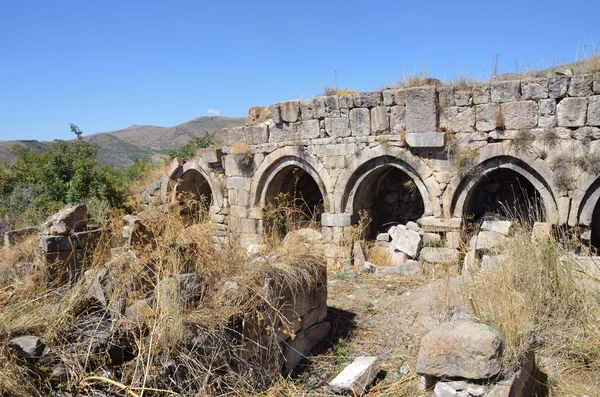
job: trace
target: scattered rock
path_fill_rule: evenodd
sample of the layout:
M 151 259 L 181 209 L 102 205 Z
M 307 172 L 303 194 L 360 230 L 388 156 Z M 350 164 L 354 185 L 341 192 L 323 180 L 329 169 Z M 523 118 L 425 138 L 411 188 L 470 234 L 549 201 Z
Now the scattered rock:
M 488 325 L 476 323 L 469 320 L 443 323 L 431 331 L 422 338 L 417 361 L 417 372 L 423 375 L 439 377 L 456 377 L 468 379 L 488 379 L 500 373 L 502 363 L 504 344 L 502 337 Z
M 476 245 L 476 249 L 478 253 L 483 254 L 492 252 L 498 248 L 507 241 L 507 237 L 499 233 L 492 231 L 482 231 L 478 233 Z
M 429 263 L 455 263 L 459 261 L 459 252 L 457 249 L 447 248 L 440 248 L 426 247 L 421 250 L 420 257 L 422 261 Z
M 512 226 L 512 222 L 507 220 L 503 217 L 487 215 L 483 217 L 480 229 L 486 231 L 495 232 L 507 236 L 509 235 Z
M 355 266 L 359 266 L 366 262 L 366 257 L 363 250 L 362 241 L 359 240 L 354 242 L 353 247 L 352 253 L 353 255 L 353 262 Z
M 412 230 L 408 230 L 404 225 L 397 225 L 394 230 L 390 229 L 390 233 L 392 238 L 391 247 L 405 253 L 409 256 L 413 258 L 417 256 L 421 247 L 422 239 L 418 232 Z
M 14 349 L 18 356 L 24 358 L 40 358 L 45 348 L 45 344 L 43 344 L 38 336 L 28 335 L 17 337 L 9 340 L 9 346 Z
M 339 394 L 346 393 L 354 393 L 354 395 L 363 395 L 367 389 L 374 381 L 378 371 L 378 357 L 364 357 L 362 356 L 357 358 L 329 383 L 334 392 Z
M 365 261 L 364 263 L 363 261 L 363 268 L 366 272 L 371 273 L 375 273 L 377 268 L 373 263 Z
M 389 242 L 390 240 L 390 234 L 388 233 L 379 233 L 376 238 L 376 242 L 377 241 Z
M 501 261 L 499 256 L 483 255 L 482 259 L 481 260 L 481 265 L 480 265 L 482 270 L 498 270 L 501 266 Z
M 434 390 L 434 396 L 437 397 L 450 397 L 457 396 L 457 391 L 445 382 L 438 382 L 435 387 Z

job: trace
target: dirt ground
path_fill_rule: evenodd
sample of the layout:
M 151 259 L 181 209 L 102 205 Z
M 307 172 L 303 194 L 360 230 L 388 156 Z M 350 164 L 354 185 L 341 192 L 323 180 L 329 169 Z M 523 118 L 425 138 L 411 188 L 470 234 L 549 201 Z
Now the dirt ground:
M 328 289 L 329 320 L 332 324 L 332 331 L 327 341 L 320 345 L 296 378 L 299 388 L 306 390 L 307 395 L 331 395 L 325 385 L 358 356 L 379 356 L 381 369 L 378 381 L 368 394 L 372 396 L 417 396 L 425 394 L 419 384 L 419 377 L 414 370 L 421 337 L 455 311 L 468 312 L 465 308 L 451 307 L 449 296 L 467 282 L 467 276 L 448 276 L 435 279 L 418 278 L 414 279 L 398 276 L 379 278 L 369 273 L 354 274 L 350 271 L 330 271 Z

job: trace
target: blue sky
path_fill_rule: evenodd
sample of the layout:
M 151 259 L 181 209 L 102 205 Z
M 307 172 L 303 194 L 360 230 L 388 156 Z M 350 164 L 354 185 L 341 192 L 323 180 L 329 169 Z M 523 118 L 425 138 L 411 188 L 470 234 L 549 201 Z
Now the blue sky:
M 521 72 L 527 64 L 534 69 L 552 65 L 553 61 L 573 62 L 586 43 L 588 52 L 595 46 L 600 47 L 600 25 L 593 22 L 600 13 L 600 0 L 546 1 L 326 1 L 125 1 L 0 1 L 0 140 L 19 139 L 70 139 L 69 123 L 76 123 L 86 134 L 124 128 L 133 124 L 172 126 L 197 117 L 219 113 L 226 116 L 245 116 L 249 107 L 320 94 L 325 84 L 334 85 L 336 69 L 339 86 L 363 91 L 376 90 L 385 84 L 397 81 L 402 75 L 425 70 L 432 76 L 442 79 L 463 75 L 487 78 L 494 58 L 499 53 L 499 72 L 514 72 L 516 58 Z

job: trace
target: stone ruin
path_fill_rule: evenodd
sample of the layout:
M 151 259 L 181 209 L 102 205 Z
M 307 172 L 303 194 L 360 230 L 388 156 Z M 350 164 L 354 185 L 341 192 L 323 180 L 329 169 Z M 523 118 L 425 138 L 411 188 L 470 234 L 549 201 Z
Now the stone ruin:
M 600 78 L 598 74 L 573 76 L 557 75 L 547 78 L 479 83 L 469 87 L 428 86 L 326 96 L 285 102 L 262 108 L 251 108 L 248 125 L 222 130 L 224 148 L 204 149 L 191 161 L 174 160 L 166 177 L 145 195 L 146 202 L 171 202 L 184 194 L 200 200 L 209 209 L 216 244 L 222 244 L 234 236 L 248 245 L 261 245 L 267 224 L 266 211 L 281 193 L 297 198 L 319 224 L 330 246 L 325 250 L 331 262 L 343 255 L 337 243 L 346 239 L 364 211 L 371 220 L 364 232 L 365 238 L 385 240 L 391 228 L 416 222 L 425 246 L 430 245 L 425 256 L 434 259 L 457 258 L 459 245 L 469 246 L 462 231 L 476 227 L 492 215 L 498 218 L 519 216 L 543 230 L 568 227 L 590 248 L 600 249 L 600 205 L 599 151 L 600 127 Z M 492 240 L 502 234 L 490 231 Z

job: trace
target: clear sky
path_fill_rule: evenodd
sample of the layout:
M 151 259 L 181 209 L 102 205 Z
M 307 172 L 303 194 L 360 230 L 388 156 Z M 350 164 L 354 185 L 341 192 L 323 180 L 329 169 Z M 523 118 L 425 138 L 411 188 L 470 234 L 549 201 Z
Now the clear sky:
M 442 79 L 463 75 L 488 78 L 494 57 L 499 54 L 499 72 L 514 72 L 517 63 L 521 72 L 528 65 L 534 69 L 551 66 L 554 61 L 573 62 L 586 44 L 587 53 L 600 45 L 600 0 L 436 1 L 306 1 L 122 1 L 1 0 L 0 5 L 0 140 L 72 138 L 68 123 L 76 123 L 86 134 L 121 129 L 133 124 L 171 126 L 205 115 L 245 116 L 249 107 L 320 94 L 325 84 L 335 85 L 335 69 L 339 86 L 364 91 L 380 89 L 384 84 L 395 82 L 403 75 L 425 70 L 432 76 Z

